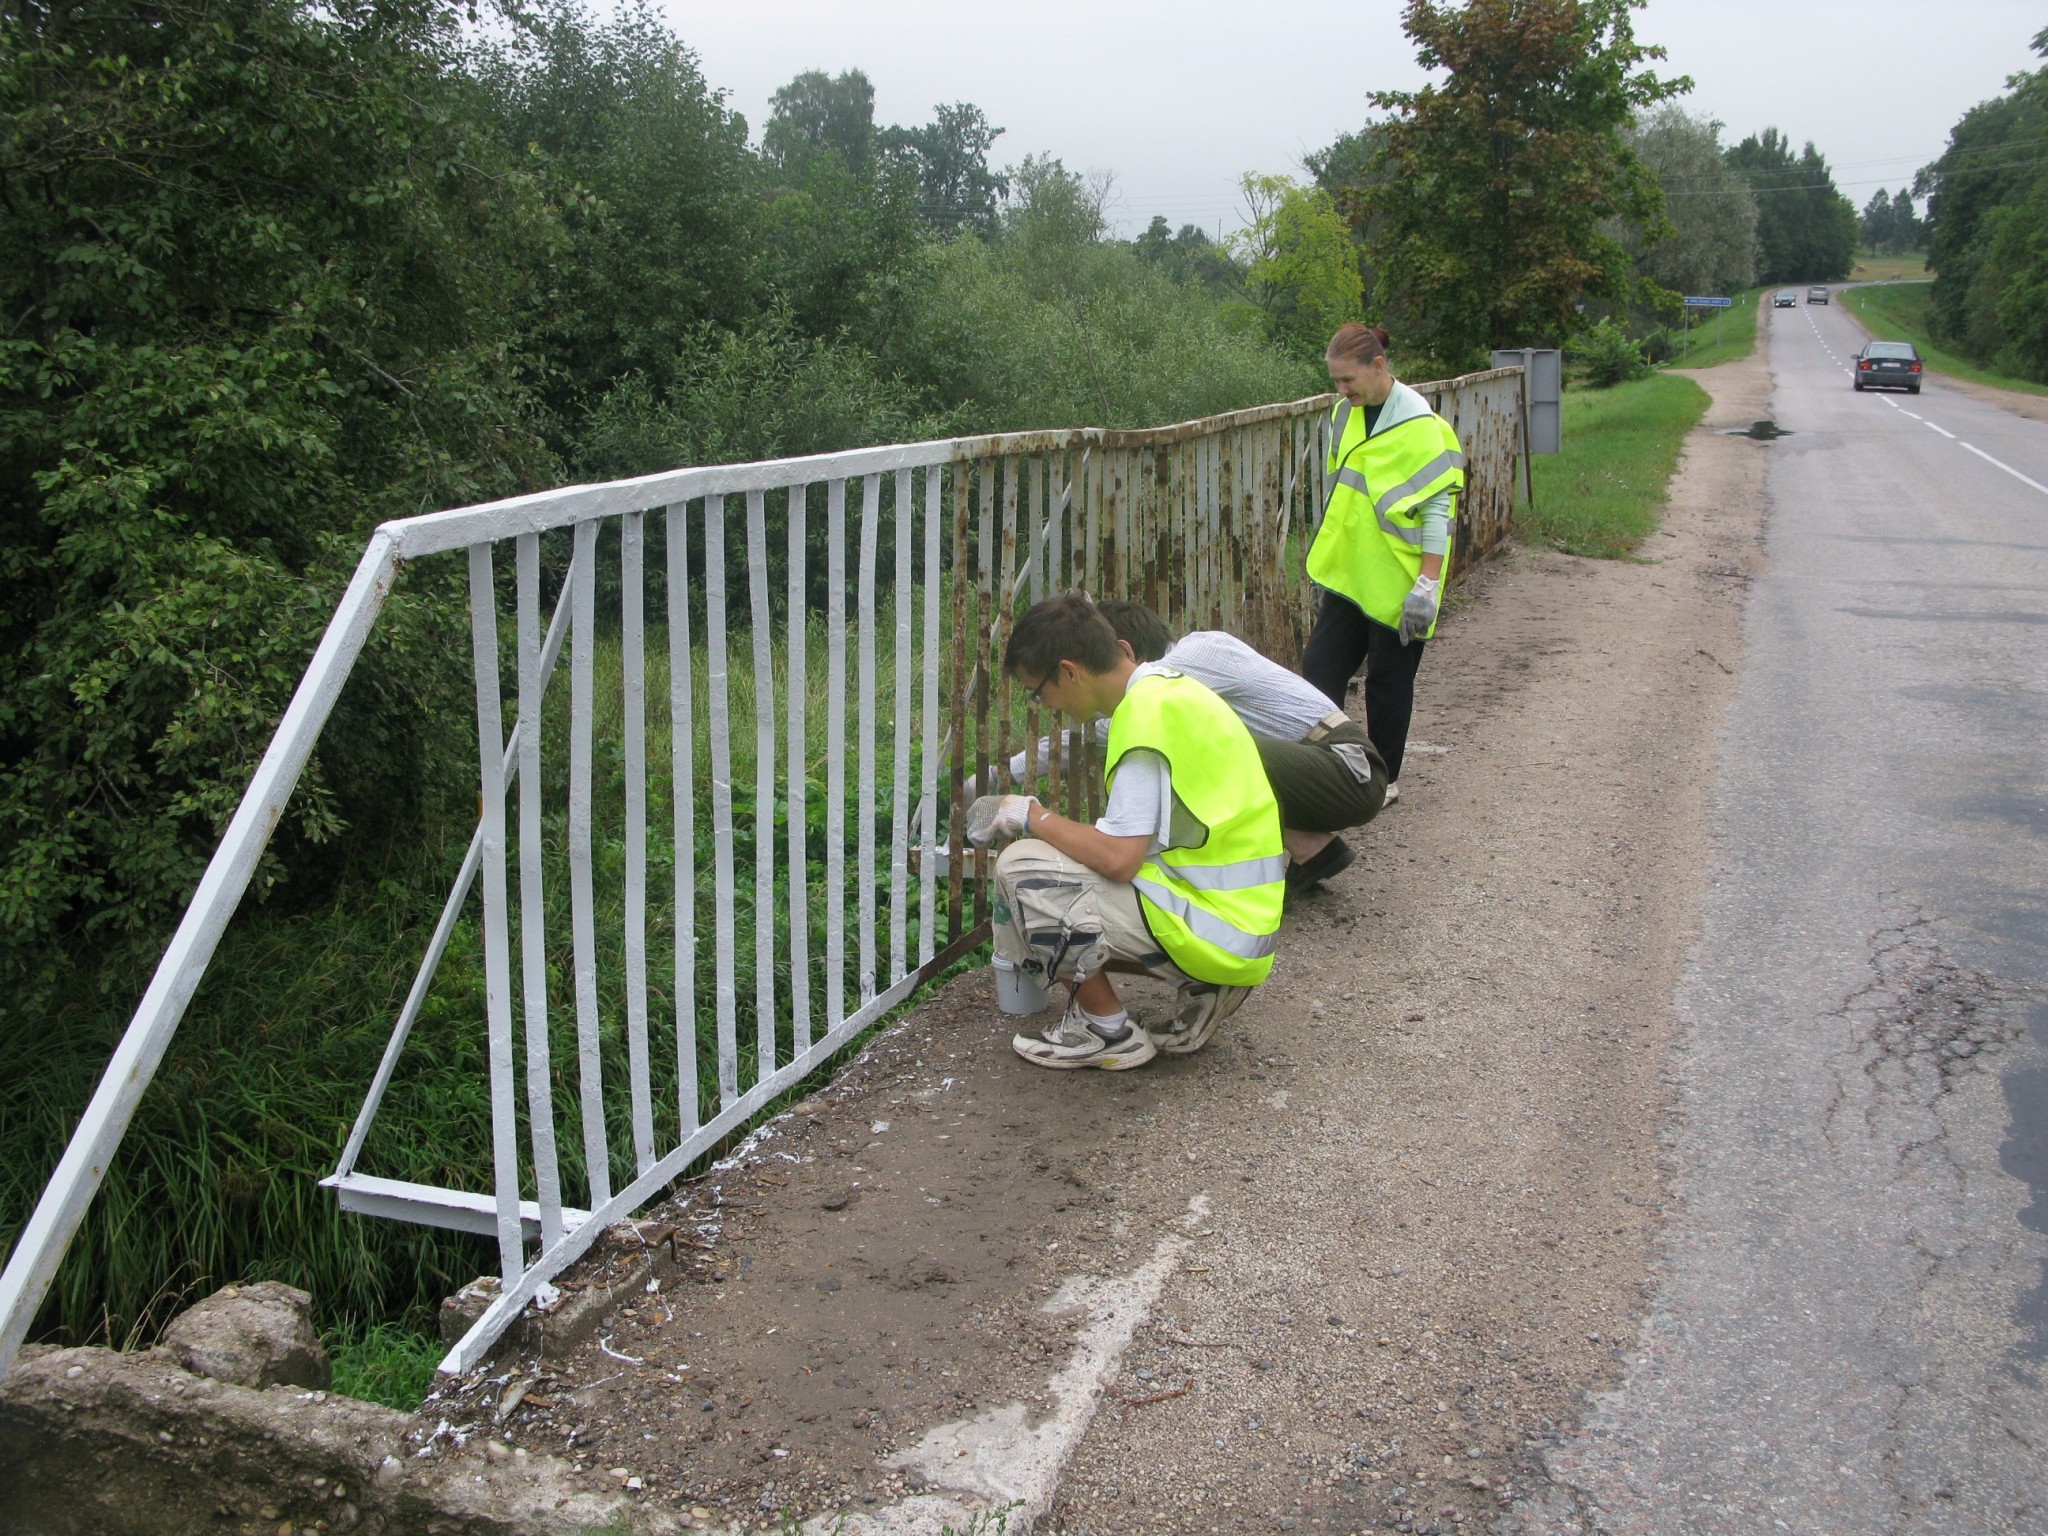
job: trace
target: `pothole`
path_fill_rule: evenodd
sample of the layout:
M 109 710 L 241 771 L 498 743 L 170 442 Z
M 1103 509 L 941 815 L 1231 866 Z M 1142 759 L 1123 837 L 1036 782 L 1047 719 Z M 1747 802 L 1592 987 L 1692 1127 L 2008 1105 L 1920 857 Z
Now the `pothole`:
M 1756 441 L 1770 441 L 1793 434 L 1791 430 L 1782 428 L 1772 419 L 1758 419 L 1745 428 L 1722 429 L 1721 435 L 1745 437 Z

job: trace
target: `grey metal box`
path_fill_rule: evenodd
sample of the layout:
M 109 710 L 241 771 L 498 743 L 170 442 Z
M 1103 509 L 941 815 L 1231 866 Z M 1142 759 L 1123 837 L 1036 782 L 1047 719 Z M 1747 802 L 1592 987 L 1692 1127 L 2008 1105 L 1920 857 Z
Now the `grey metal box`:
M 1557 349 L 1539 348 L 1495 349 L 1492 354 L 1493 367 L 1521 367 L 1524 371 L 1524 394 L 1529 436 L 1528 451 L 1532 454 L 1552 454 L 1561 451 L 1562 353 Z

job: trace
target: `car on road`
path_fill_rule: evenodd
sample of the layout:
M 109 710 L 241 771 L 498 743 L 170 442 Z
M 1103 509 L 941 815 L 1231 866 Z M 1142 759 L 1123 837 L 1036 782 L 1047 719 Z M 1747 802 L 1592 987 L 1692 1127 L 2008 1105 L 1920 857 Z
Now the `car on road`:
M 1797 307 L 1798 299 L 1796 292 L 1792 290 L 1781 290 L 1775 294 L 1772 307 Z
M 1831 301 L 1828 288 L 1823 285 L 1815 285 L 1808 288 L 1806 299 L 1807 304 L 1827 304 Z
M 1856 355 L 1852 372 L 1853 389 L 1860 392 L 1868 388 L 1902 388 L 1915 395 L 1920 394 L 1923 364 L 1911 343 L 1896 341 L 1871 341 Z

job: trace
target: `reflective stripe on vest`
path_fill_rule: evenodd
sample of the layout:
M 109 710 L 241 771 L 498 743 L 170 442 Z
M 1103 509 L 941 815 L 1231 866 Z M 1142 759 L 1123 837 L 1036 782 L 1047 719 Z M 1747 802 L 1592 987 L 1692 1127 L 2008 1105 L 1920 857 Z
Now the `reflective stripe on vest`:
M 1286 859 L 1272 790 L 1250 733 L 1226 704 L 1206 687 L 1179 673 L 1158 669 L 1133 682 L 1112 718 L 1105 770 L 1113 787 L 1118 764 L 1130 750 L 1156 751 L 1167 763 L 1176 801 L 1202 826 L 1195 846 L 1166 848 L 1148 856 L 1132 883 L 1152 934 L 1176 965 L 1193 979 L 1220 985 L 1256 985 L 1270 970 L 1282 913 Z
M 1156 906 L 1180 919 L 1198 938 L 1241 959 L 1256 960 L 1270 956 L 1277 951 L 1277 933 L 1258 935 L 1246 932 L 1196 905 L 1180 894 L 1142 873 L 1133 879 L 1132 885 Z M 1146 869 L 1159 870 L 1159 865 L 1148 861 Z
M 1249 859 L 1221 865 L 1178 865 L 1175 872 L 1184 883 L 1205 890 L 1244 890 L 1284 879 L 1289 860 L 1285 852 L 1274 856 Z

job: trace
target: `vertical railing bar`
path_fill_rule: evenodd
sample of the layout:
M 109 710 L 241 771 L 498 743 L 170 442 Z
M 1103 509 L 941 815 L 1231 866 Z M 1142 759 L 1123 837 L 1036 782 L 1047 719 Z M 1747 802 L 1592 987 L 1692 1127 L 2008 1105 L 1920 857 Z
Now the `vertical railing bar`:
M 1197 627 L 1199 617 L 1193 507 L 1196 500 L 1196 443 L 1189 439 L 1182 439 L 1175 454 L 1176 479 L 1174 509 L 1176 536 L 1174 565 L 1179 575 L 1182 597 L 1180 621 L 1175 630 L 1176 635 Z
M 826 1017 L 828 1033 L 836 1029 L 845 1016 L 845 862 L 846 592 L 845 588 L 846 480 L 842 477 L 829 482 L 827 500 L 828 528 L 827 566 L 828 570 L 827 639 L 828 650 L 826 868 Z
M 700 1124 L 696 1021 L 696 902 L 693 665 L 688 596 L 688 503 L 677 503 L 666 508 L 666 548 L 671 731 L 672 818 L 675 849 L 674 902 L 675 1034 L 680 1135 L 686 1139 Z
M 963 930 L 963 899 L 965 863 L 963 786 L 968 727 L 967 688 L 978 663 L 978 646 L 972 644 L 968 600 L 971 585 L 967 533 L 970 516 L 971 463 L 957 460 L 952 467 L 953 512 L 952 525 L 952 643 L 946 654 L 951 658 L 950 717 L 950 760 L 947 766 L 949 813 L 948 850 L 948 940 L 958 940 Z
M 944 474 L 939 466 L 928 466 L 923 473 L 925 494 L 923 580 L 924 624 L 922 667 L 923 688 L 921 802 L 924 814 L 920 840 L 923 851 L 919 885 L 919 965 L 927 964 L 936 953 L 937 833 L 937 795 L 939 768 L 939 696 L 940 672 L 939 613 L 942 584 L 940 533 Z
M 582 1130 L 591 1209 L 609 1201 L 611 1191 L 607 1135 L 603 1108 L 593 880 L 592 769 L 592 735 L 594 723 L 595 571 L 600 524 L 594 519 L 576 524 L 574 562 L 570 577 L 574 586 L 571 651 L 571 776 L 568 827 L 572 917 L 574 993 L 576 1002 Z
M 911 756 L 913 590 L 911 554 L 916 525 L 912 470 L 900 470 L 895 473 L 892 500 L 894 514 L 895 592 L 893 614 L 895 623 L 894 754 L 892 765 L 891 834 L 888 982 L 893 985 L 907 970 L 908 868 Z
M 1087 579 L 1090 590 L 1104 596 L 1123 596 L 1116 574 L 1122 563 L 1120 546 L 1105 553 L 1102 546 L 1104 529 L 1108 527 L 1114 540 L 1123 537 L 1112 478 L 1121 459 L 1121 451 L 1097 445 L 1088 461 Z M 1085 771 L 1083 816 L 1091 821 L 1100 814 L 1100 772 L 1091 729 L 1084 734 L 1081 760 Z
M 858 918 L 858 1003 L 864 1007 L 876 993 L 876 848 L 874 813 L 876 792 L 877 686 L 875 571 L 878 555 L 881 474 L 864 476 L 861 489 L 860 564 L 857 583 L 859 610 L 858 653 L 859 699 L 858 732 L 859 765 L 857 815 Z
M 524 1254 L 521 1224 L 513 1057 L 505 813 L 505 774 L 496 607 L 491 545 L 486 542 L 469 547 L 470 592 L 484 839 L 482 865 L 486 1001 L 496 1227 L 502 1284 L 509 1289 L 524 1271 Z
M 623 744 L 625 780 L 623 935 L 631 1133 L 633 1137 L 636 1175 L 645 1174 L 655 1160 L 648 1033 L 646 936 L 647 798 L 644 598 L 644 511 L 626 512 L 621 521 L 621 593 Z
M 995 509 L 999 490 L 994 480 L 1001 465 L 1005 484 L 1009 483 L 1008 462 L 991 457 L 983 462 L 977 493 L 979 559 L 976 622 L 971 635 L 977 657 L 974 746 L 975 784 L 984 794 L 998 782 L 990 778 L 989 712 L 1000 684 L 1000 649 L 991 657 L 992 634 L 999 621 L 996 613 L 1005 584 L 995 565 Z M 978 925 L 987 916 L 987 878 L 993 865 L 987 853 L 978 849 L 973 856 L 977 879 L 973 894 L 973 921 Z
M 755 774 L 754 819 L 755 854 L 754 887 L 756 1048 L 760 1075 L 772 1074 L 776 1063 L 775 911 L 776 712 L 774 706 L 773 632 L 769 608 L 765 491 L 757 489 L 746 492 L 747 534 L 751 634 L 754 666 Z
M 1053 594 L 1064 588 L 1065 571 L 1057 556 L 1060 546 L 1057 523 L 1061 512 L 1052 482 L 1057 479 L 1055 450 L 1049 450 L 1031 459 L 1029 494 L 1032 522 L 1038 526 L 1034 546 L 1044 552 L 1045 591 Z M 1036 764 L 1038 741 L 1046 738 L 1050 746 L 1041 801 L 1055 811 L 1072 812 L 1061 800 L 1065 779 L 1063 744 L 1058 740 L 1063 721 L 1058 711 L 1047 711 L 1044 716 L 1027 702 L 1027 729 L 1023 747 Z M 1005 617 L 1013 625 L 1015 608 L 1012 604 Z
M 1020 558 L 1031 562 L 1029 589 L 1033 603 L 1043 596 L 1042 568 L 1034 527 L 1019 528 L 1020 519 L 1034 519 L 1029 495 L 1024 495 L 1020 510 L 1024 464 L 1020 457 L 1003 460 L 1002 522 L 998 566 L 994 574 L 990 664 L 991 692 L 997 697 L 993 749 L 999 783 L 1004 778 L 1014 753 L 1012 742 L 1013 697 L 1000 665 L 1016 605 L 1013 595 L 1023 575 L 1018 564 Z M 1029 794 L 1037 789 L 1038 770 L 1034 753 L 1027 751 L 1027 765 L 1022 781 L 1011 787 Z M 1036 706 L 1027 702 L 1025 724 L 1035 743 L 1038 722 Z
M 1196 541 L 1202 545 L 1202 601 L 1196 610 L 1202 629 L 1213 629 L 1223 621 L 1223 588 L 1217 543 L 1223 486 L 1223 433 L 1205 431 L 1196 443 L 1196 463 L 1198 470 L 1194 484 L 1194 507 L 1196 511 Z
M 1171 622 L 1161 592 L 1155 590 L 1154 567 L 1156 556 L 1152 510 L 1153 499 L 1156 491 L 1154 451 L 1151 447 L 1136 447 L 1131 452 L 1131 537 L 1132 565 L 1129 585 L 1125 595 L 1147 604 L 1166 622 Z
M 1023 488 L 1024 502 L 1023 558 L 1029 562 L 1031 601 L 1035 603 L 1044 599 L 1057 581 L 1057 567 L 1052 559 L 1051 534 L 1046 518 L 1046 454 L 1034 452 L 1022 462 L 1027 482 Z M 1006 568 L 1004 589 L 1007 593 L 1011 570 Z M 1006 604 L 1006 614 L 1014 611 L 1015 604 Z
M 726 492 L 713 492 L 704 498 L 705 576 L 708 727 L 710 735 L 714 873 L 716 1038 L 721 1105 L 728 1108 L 738 1099 L 737 998 L 734 913 L 736 898 L 734 845 L 725 542 Z
M 1056 446 L 1044 453 L 1047 536 L 1047 592 L 1052 593 L 1079 587 L 1067 567 L 1067 523 L 1072 511 L 1071 487 L 1065 474 L 1066 449 Z
M 786 658 L 787 720 L 787 853 L 793 1058 L 802 1056 L 811 1046 L 810 907 L 807 838 L 808 788 L 807 690 L 808 684 L 807 622 L 808 604 L 806 568 L 808 485 L 798 483 L 788 488 L 785 519 L 788 539 L 788 598 Z
M 541 704 L 544 687 L 542 642 L 539 623 L 540 535 L 531 532 L 516 539 L 518 687 L 519 719 L 514 728 L 519 784 L 519 854 L 522 1022 L 525 1033 L 527 1108 L 543 1249 L 552 1247 L 562 1236 L 561 1198 L 553 1112 L 548 1011 L 547 939 L 542 856 Z

